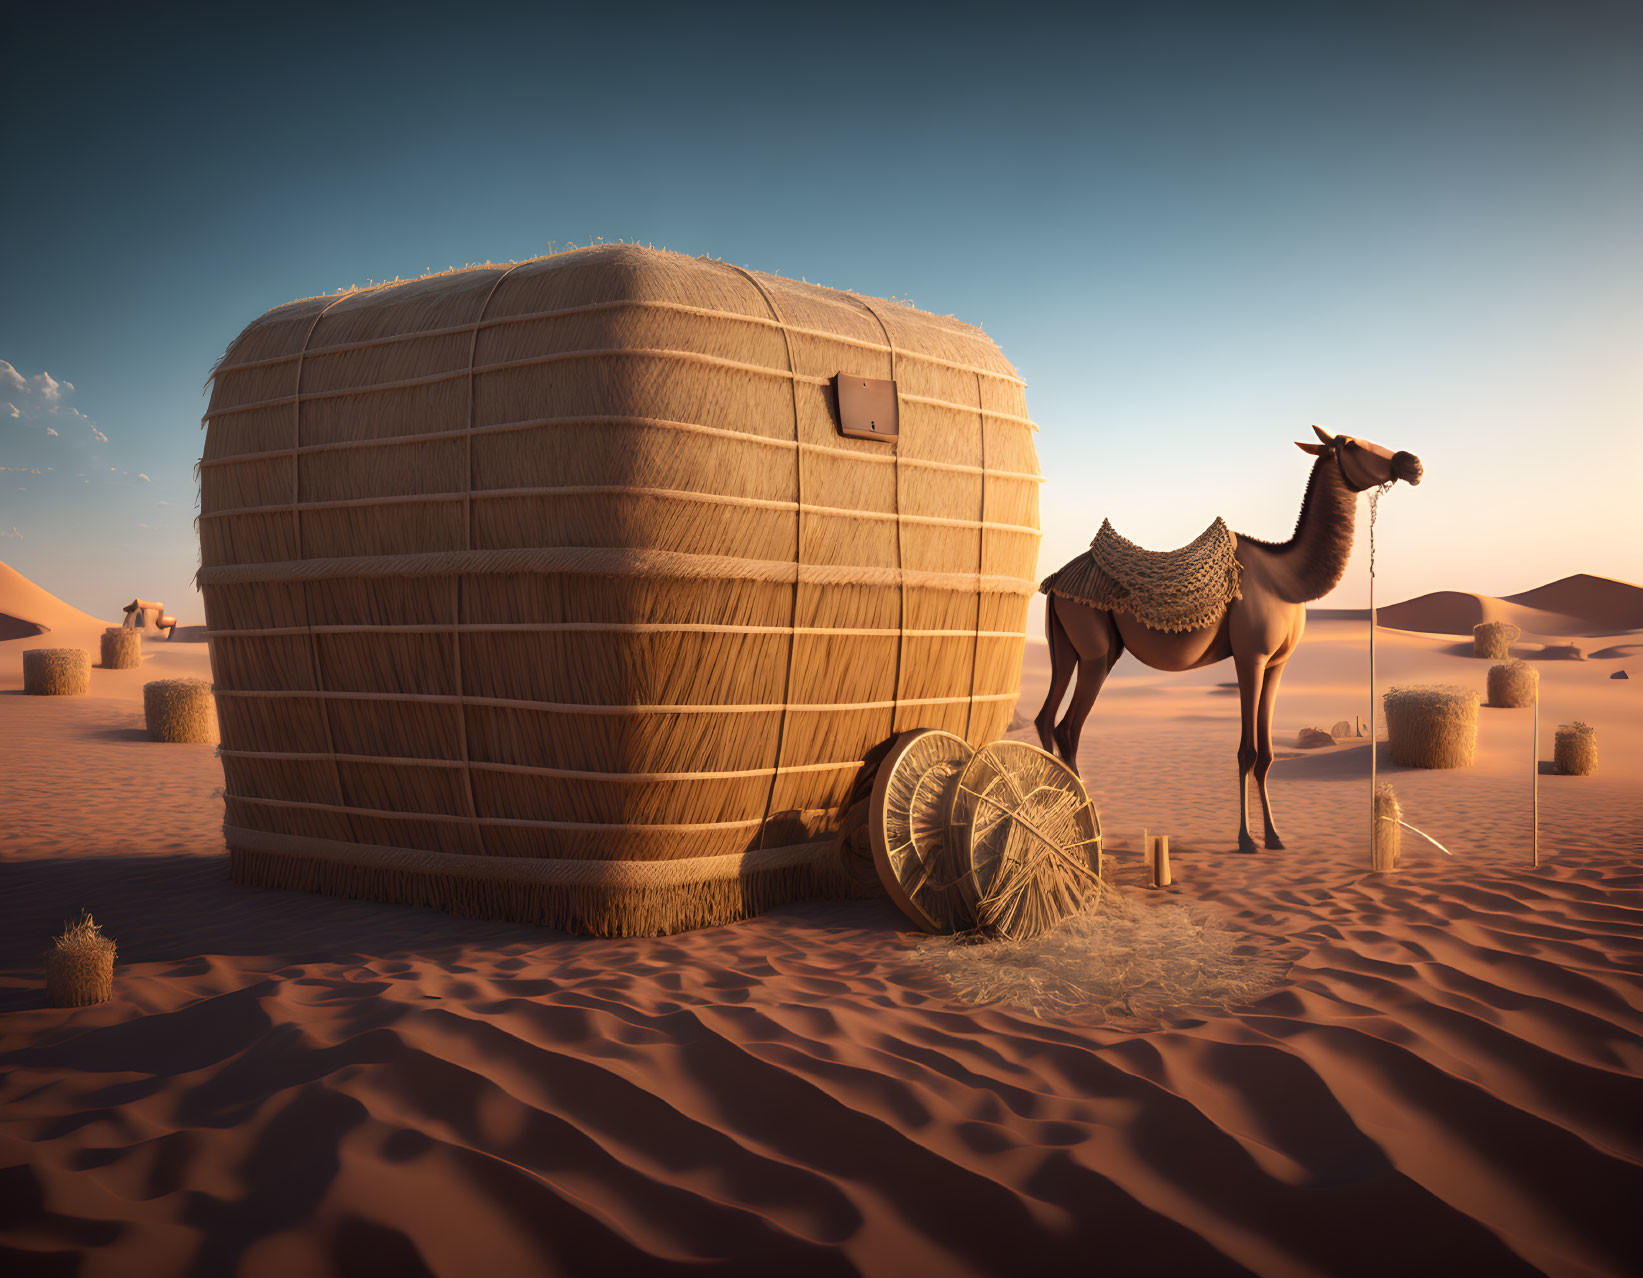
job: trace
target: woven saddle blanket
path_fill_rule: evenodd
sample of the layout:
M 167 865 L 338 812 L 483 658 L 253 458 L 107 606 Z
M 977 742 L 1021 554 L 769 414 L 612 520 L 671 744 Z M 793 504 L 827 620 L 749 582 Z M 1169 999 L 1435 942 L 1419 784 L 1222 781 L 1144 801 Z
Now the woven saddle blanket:
M 1236 538 L 1219 516 L 1199 537 L 1187 545 L 1172 551 L 1150 551 L 1125 539 L 1105 520 L 1088 550 L 1042 581 L 1040 591 L 1098 608 L 1130 612 L 1146 627 L 1168 632 L 1187 631 L 1218 623 L 1230 601 L 1241 597 L 1241 566 L 1236 557 Z

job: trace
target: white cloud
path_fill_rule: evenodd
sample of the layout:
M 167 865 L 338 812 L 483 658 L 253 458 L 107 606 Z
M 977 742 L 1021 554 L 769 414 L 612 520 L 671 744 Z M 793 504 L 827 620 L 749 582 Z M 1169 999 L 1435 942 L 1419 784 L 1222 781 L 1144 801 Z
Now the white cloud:
M 14 538 L 19 540 L 23 540 L 23 534 L 13 525 L 9 532 L 0 529 L 0 538 Z
M 167 507 L 172 504 L 167 500 L 163 499 L 155 502 L 154 505 L 157 507 Z
M 149 476 L 139 472 L 136 477 L 146 483 L 152 482 Z
M 46 434 L 51 437 L 55 437 L 59 435 L 59 433 L 55 428 L 47 427 L 46 430 Z
M 5 405 L 10 417 L 14 419 L 21 416 L 20 410 L 13 404 L 8 401 Z
M 94 425 L 90 427 L 92 435 L 101 443 L 107 443 L 109 438 Z

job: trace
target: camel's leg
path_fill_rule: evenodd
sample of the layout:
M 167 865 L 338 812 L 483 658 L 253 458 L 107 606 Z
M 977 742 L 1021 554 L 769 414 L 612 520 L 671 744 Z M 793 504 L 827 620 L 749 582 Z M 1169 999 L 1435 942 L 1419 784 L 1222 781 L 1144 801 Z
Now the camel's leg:
M 1254 853 L 1257 849 L 1249 831 L 1248 780 L 1257 760 L 1256 730 L 1258 705 L 1266 662 L 1266 654 L 1234 653 L 1234 659 L 1239 684 L 1241 723 L 1241 736 L 1238 751 L 1240 822 L 1239 852 Z
M 1077 679 L 1070 704 L 1054 734 L 1055 743 L 1062 759 L 1077 772 L 1077 754 L 1082 728 L 1107 677 L 1124 650 L 1123 640 L 1109 612 L 1078 605 L 1065 608 L 1058 606 L 1058 617 L 1071 644 L 1077 652 Z
M 1046 752 L 1055 753 L 1056 744 L 1053 733 L 1056 715 L 1078 663 L 1078 654 L 1057 615 L 1057 596 L 1046 595 L 1046 635 L 1051 663 L 1051 677 L 1047 696 L 1034 722 L 1042 747 Z
M 1057 744 L 1064 760 L 1078 773 L 1077 757 L 1082 729 L 1107 676 L 1120 655 L 1121 651 L 1110 651 L 1104 657 L 1097 659 L 1081 658 L 1071 704 L 1055 734 Z
M 1267 786 L 1267 778 L 1273 761 L 1272 738 L 1272 723 L 1278 686 L 1287 663 L 1287 659 L 1266 665 L 1260 696 L 1256 732 L 1256 756 L 1254 772 L 1264 820 L 1264 840 L 1266 848 L 1280 851 L 1285 846 L 1274 826 Z

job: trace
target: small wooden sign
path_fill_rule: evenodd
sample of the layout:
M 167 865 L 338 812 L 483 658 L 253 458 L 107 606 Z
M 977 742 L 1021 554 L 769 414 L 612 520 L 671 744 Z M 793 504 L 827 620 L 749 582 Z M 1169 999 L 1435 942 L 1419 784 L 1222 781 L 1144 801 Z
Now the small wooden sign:
M 896 383 L 892 380 L 863 378 L 839 373 L 834 379 L 839 416 L 839 432 L 844 436 L 863 439 L 894 440 L 899 436 L 899 408 Z

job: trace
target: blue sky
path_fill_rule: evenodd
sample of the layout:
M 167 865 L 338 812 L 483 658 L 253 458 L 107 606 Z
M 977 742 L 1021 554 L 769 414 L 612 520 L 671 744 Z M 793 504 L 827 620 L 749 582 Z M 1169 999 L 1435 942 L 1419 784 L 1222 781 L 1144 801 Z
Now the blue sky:
M 1643 452 L 1643 5 L 1443 4 L 1093 7 L 1076 19 L 1028 5 L 949 8 L 945 20 L 835 7 L 804 18 L 770 7 L 448 9 L 350 17 L 344 5 L 169 17 L 131 10 L 0 17 L 0 158 L 9 177 L 0 214 L 0 557 L 76 605 L 107 616 L 137 593 L 196 620 L 193 475 L 208 368 L 244 323 L 287 299 L 475 260 L 512 260 L 595 238 L 639 240 L 948 312 L 986 327 L 1027 378 L 1044 470 L 1045 569 L 1081 550 L 1104 515 L 1147 544 L 1179 545 L 1218 514 L 1250 534 L 1281 538 L 1292 526 L 1308 462 L 1292 445 L 1313 421 L 1421 454 L 1429 480 L 1384 502 L 1378 596 L 1385 601 L 1445 586 L 1507 594 L 1577 570 L 1643 581 L 1637 490 Z M 1361 604 L 1365 571 L 1357 563 L 1332 603 Z

